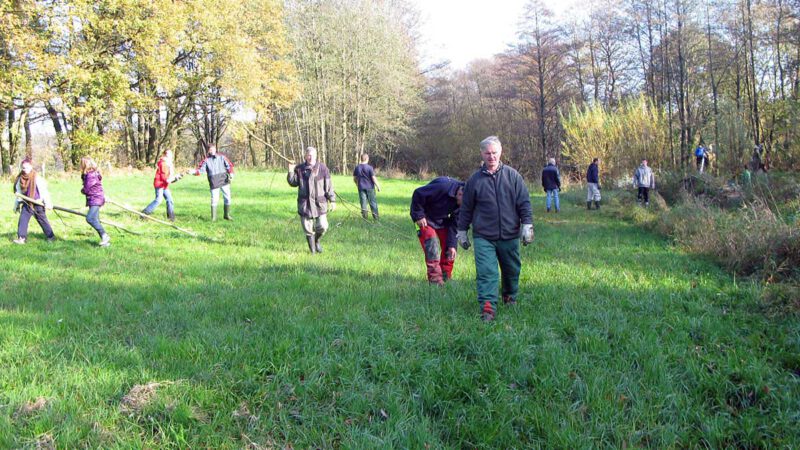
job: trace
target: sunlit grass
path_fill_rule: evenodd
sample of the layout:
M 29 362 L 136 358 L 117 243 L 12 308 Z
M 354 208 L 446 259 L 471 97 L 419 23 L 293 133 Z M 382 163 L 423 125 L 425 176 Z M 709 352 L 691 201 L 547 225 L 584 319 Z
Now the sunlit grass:
M 334 178 L 342 202 L 332 215 L 323 255 L 309 256 L 295 211 L 295 191 L 287 186 L 284 173 L 239 173 L 233 185 L 235 222 L 209 222 L 208 189 L 203 177 L 184 179 L 173 187 L 179 224 L 204 236 L 196 240 L 168 227 L 140 221 L 108 204 L 100 214 L 143 233 L 136 237 L 112 229 L 112 247 L 97 248 L 97 235 L 81 218 L 49 216 L 60 240 L 48 246 L 34 220 L 27 246 L 11 245 L 17 221 L 10 209 L 0 212 L 3 236 L 0 247 L 0 448 L 33 446 L 49 435 L 58 447 L 186 447 L 241 448 L 248 444 L 305 447 L 505 448 L 520 447 L 795 447 L 800 445 L 800 330 L 793 319 L 769 320 L 760 311 L 754 287 L 734 281 L 708 261 L 676 250 L 662 239 L 602 212 L 588 211 L 565 195 L 561 214 L 544 215 L 543 198 L 534 198 L 537 241 L 523 250 L 520 303 L 514 309 L 500 307 L 495 323 L 480 323 L 474 289 L 472 252 L 460 251 L 452 282 L 442 289 L 426 284 L 421 251 L 407 209 L 415 181 L 382 180 L 380 224 L 366 223 L 352 207 L 358 200 L 350 177 Z M 106 177 L 107 196 L 141 209 L 152 199 L 151 176 Z M 80 208 L 79 180 L 50 180 L 56 204 Z M 133 386 L 160 382 L 141 408 L 129 412 L 121 404 Z M 40 396 L 45 406 L 26 412 Z

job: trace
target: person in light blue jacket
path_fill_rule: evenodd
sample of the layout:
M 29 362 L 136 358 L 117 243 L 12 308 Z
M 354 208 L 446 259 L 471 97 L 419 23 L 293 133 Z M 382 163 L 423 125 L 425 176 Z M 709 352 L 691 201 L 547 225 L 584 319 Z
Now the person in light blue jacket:
M 638 188 L 638 193 L 637 198 L 639 202 L 644 204 L 645 207 L 649 206 L 649 189 L 655 189 L 655 179 L 652 171 L 648 164 L 647 160 L 643 159 L 640 165 L 634 173 L 634 180 L 633 178 L 634 187 Z

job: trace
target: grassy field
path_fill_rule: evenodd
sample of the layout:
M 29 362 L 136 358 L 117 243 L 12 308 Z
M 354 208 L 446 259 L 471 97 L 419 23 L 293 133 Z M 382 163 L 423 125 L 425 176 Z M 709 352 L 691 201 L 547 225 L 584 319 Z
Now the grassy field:
M 309 256 L 295 211 L 295 191 L 287 186 L 284 173 L 240 173 L 233 184 L 235 222 L 209 222 L 208 187 L 204 177 L 185 178 L 173 187 L 179 224 L 205 236 L 197 240 L 169 228 L 134 219 L 108 204 L 100 214 L 143 233 L 139 237 L 112 230 L 112 247 L 99 249 L 97 235 L 81 218 L 49 216 L 59 240 L 48 245 L 34 220 L 27 246 L 12 245 L 16 229 L 8 180 L 0 185 L 8 204 L 0 212 L 0 448 L 36 447 L 169 448 L 392 448 L 568 448 L 683 447 L 796 448 L 800 446 L 800 329 L 796 318 L 767 319 L 759 306 L 756 288 L 736 281 L 709 262 L 677 250 L 665 240 L 602 212 L 586 212 L 577 193 L 559 215 L 545 215 L 540 191 L 535 189 L 536 244 L 523 249 L 522 291 L 516 308 L 500 307 L 495 323 L 479 321 L 472 252 L 460 251 L 452 281 L 443 288 L 426 285 L 423 258 L 407 209 L 415 181 L 385 180 L 379 199 L 383 221 L 368 224 L 342 202 L 332 215 L 323 255 Z M 108 197 L 142 208 L 152 199 L 152 175 L 108 176 L 104 181 Z M 56 205 L 79 207 L 84 204 L 76 178 L 50 181 Z M 340 197 L 358 203 L 350 177 L 335 177 Z

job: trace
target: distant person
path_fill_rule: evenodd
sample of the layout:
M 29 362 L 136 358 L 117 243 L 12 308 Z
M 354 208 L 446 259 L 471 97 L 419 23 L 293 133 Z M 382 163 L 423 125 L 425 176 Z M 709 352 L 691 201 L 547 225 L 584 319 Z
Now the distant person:
M 153 184 L 155 191 L 155 199 L 141 212 L 150 216 L 164 198 L 166 201 L 167 217 L 171 222 L 175 222 L 174 204 L 172 196 L 169 188 L 171 183 L 180 179 L 183 174 L 176 174 L 174 167 L 174 159 L 172 150 L 166 150 L 163 155 L 158 161 L 156 167 L 156 171 Z
M 746 164 L 745 166 L 744 164 L 740 179 L 742 186 L 747 187 L 751 186 L 752 179 L 751 172 Z
M 325 164 L 317 161 L 317 150 L 313 147 L 308 147 L 305 151 L 305 162 L 298 165 L 289 164 L 288 169 L 287 183 L 293 187 L 298 187 L 297 210 L 300 217 L 301 225 L 306 237 L 309 249 L 312 254 L 319 253 L 323 251 L 320 241 L 328 229 L 327 213 L 335 210 L 335 194 L 329 171 Z
M 600 204 L 601 198 L 599 176 L 599 158 L 594 158 L 588 168 L 586 173 L 587 185 L 587 209 L 590 210 L 593 201 L 597 209 L 600 209 Z
M 703 173 L 707 160 L 707 152 L 705 148 L 701 143 L 695 148 L 696 166 L 698 171 Z
M 90 208 L 85 220 L 97 231 L 101 239 L 99 246 L 107 248 L 110 244 L 110 237 L 104 229 L 100 221 L 99 216 L 100 209 L 105 203 L 105 199 L 104 190 L 102 184 L 102 176 L 98 170 L 96 162 L 91 157 L 82 157 L 80 164 L 81 176 L 83 184 L 81 191 L 86 197 L 86 205 Z
M 52 209 L 53 205 L 46 180 L 34 170 L 31 160 L 25 159 L 21 164 L 21 171 L 17 176 L 13 187 L 15 193 L 20 194 L 35 200 L 40 200 L 43 206 L 15 197 L 14 211 L 20 214 L 18 222 L 17 238 L 12 241 L 16 244 L 25 244 L 27 240 L 29 223 L 30 219 L 34 217 L 40 226 L 48 242 L 52 242 L 56 239 L 45 212 Z
M 480 143 L 480 148 L 483 166 L 466 181 L 458 222 L 457 241 L 465 249 L 470 248 L 468 230 L 472 225 L 475 251 L 477 294 L 482 320 L 494 321 L 498 298 L 499 264 L 502 275 L 502 297 L 505 305 L 514 305 L 517 301 L 521 263 L 519 250 L 520 236 L 524 245 L 532 243 L 534 238 L 533 217 L 528 190 L 522 177 L 517 171 L 501 162 L 502 146 L 497 136 L 489 136 Z
M 369 155 L 365 153 L 361 155 L 361 163 L 356 166 L 353 173 L 353 178 L 354 182 L 357 186 L 359 195 L 362 218 L 367 219 L 368 212 L 367 207 L 368 203 L 371 210 L 373 219 L 378 220 L 379 216 L 375 191 L 381 192 L 380 186 L 376 178 L 373 167 L 369 163 Z
M 414 190 L 412 197 L 410 211 L 411 218 L 419 228 L 417 234 L 425 256 L 428 283 L 441 285 L 451 278 L 457 251 L 457 223 L 459 208 L 463 198 L 464 183 L 458 180 L 447 177 L 437 177 L 429 183 Z
M 634 187 L 638 188 L 637 200 L 647 208 L 649 205 L 649 190 L 655 188 L 655 179 L 652 171 L 648 164 L 646 159 L 643 159 L 639 167 L 634 171 Z
M 217 210 L 220 192 L 222 193 L 224 206 L 224 219 L 232 222 L 233 219 L 230 213 L 231 201 L 231 188 L 230 184 L 234 176 L 234 167 L 230 160 L 223 154 L 218 154 L 216 145 L 210 144 L 207 150 L 207 157 L 198 165 L 197 169 L 191 170 L 187 173 L 197 176 L 204 172 L 206 173 L 210 187 L 211 199 L 211 220 L 216 222 L 217 216 Z
M 541 175 L 541 182 L 546 195 L 546 210 L 549 214 L 551 210 L 551 206 L 555 206 L 555 211 L 556 213 L 560 212 L 559 192 L 561 186 L 560 173 L 558 169 L 554 158 L 549 158 L 547 165 L 544 168 Z

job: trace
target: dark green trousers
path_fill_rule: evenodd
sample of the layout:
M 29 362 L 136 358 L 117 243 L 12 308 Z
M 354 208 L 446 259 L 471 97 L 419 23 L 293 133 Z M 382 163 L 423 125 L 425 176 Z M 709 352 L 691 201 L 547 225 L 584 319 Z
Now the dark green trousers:
M 519 277 L 521 268 L 520 251 L 520 239 L 490 241 L 479 237 L 474 237 L 474 251 L 476 267 L 476 276 L 478 301 L 481 305 L 487 300 L 495 307 L 498 300 L 498 284 L 501 273 L 502 279 L 502 295 L 516 299 L 519 288 Z

